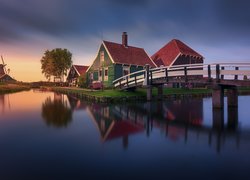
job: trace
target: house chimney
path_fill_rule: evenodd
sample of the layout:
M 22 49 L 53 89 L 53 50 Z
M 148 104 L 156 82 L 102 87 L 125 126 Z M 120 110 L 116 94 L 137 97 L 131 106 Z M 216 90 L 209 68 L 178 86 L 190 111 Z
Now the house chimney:
M 123 32 L 122 37 L 122 45 L 126 47 L 128 46 L 128 39 L 127 32 Z

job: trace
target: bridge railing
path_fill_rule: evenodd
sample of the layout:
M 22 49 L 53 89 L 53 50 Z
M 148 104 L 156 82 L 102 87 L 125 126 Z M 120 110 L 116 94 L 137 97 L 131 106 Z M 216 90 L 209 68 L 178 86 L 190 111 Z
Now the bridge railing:
M 135 72 L 119 78 L 113 81 L 114 87 L 120 87 L 121 89 L 126 88 L 133 87 L 131 86 L 147 85 L 151 84 L 154 80 L 161 79 L 165 79 L 165 82 L 168 83 L 169 78 L 184 78 L 187 83 L 189 79 L 195 78 L 206 79 L 208 80 L 215 79 L 218 81 L 221 79 L 229 79 L 242 80 L 246 77 L 250 75 L 250 63 L 219 63 L 217 64 L 191 64 L 170 66 L 163 66 L 155 68 L 149 69 L 147 73 L 147 68 L 143 70 Z

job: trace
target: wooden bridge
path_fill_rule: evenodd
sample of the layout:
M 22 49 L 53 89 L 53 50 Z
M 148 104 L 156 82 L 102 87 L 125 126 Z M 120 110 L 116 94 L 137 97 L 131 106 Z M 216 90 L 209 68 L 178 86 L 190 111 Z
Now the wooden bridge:
M 139 87 L 147 87 L 147 100 L 152 100 L 152 87 L 158 87 L 158 96 L 162 97 L 163 93 L 163 85 L 170 83 L 181 83 L 185 85 L 192 83 L 198 84 L 202 84 L 213 89 L 212 93 L 213 105 L 214 108 L 224 108 L 224 89 L 227 89 L 228 106 L 238 106 L 238 102 L 237 87 L 246 87 L 250 86 L 250 80 L 248 80 L 248 76 L 250 76 L 250 63 L 222 63 L 218 64 L 193 64 L 170 66 L 164 66 L 150 69 L 148 65 L 146 65 L 144 70 L 138 71 L 121 77 L 113 81 L 114 87 L 124 90 Z

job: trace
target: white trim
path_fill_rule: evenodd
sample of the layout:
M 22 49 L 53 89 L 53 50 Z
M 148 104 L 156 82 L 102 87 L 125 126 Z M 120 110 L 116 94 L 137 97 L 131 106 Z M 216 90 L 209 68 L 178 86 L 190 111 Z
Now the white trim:
M 92 63 L 86 71 L 87 73 L 89 70 L 93 65 L 95 61 L 98 57 L 100 50 L 102 44 L 103 44 L 102 42 L 98 49 L 97 54 Z
M 109 51 L 104 42 L 103 40 L 102 45 L 103 43 L 105 50 L 106 48 L 106 53 L 107 51 L 108 55 L 110 58 L 113 64 L 114 63 L 115 63 Z
M 80 77 L 80 74 L 76 68 L 75 69 L 75 65 L 72 65 L 75 70 Z
M 170 68 L 172 66 L 181 54 L 182 53 L 179 53 L 169 66 Z
M 104 69 L 104 81 L 108 81 L 108 69 L 110 68 L 106 67 Z M 107 76 L 105 76 L 105 72 L 107 69 Z
M 151 61 L 155 66 L 156 67 L 158 67 L 151 58 L 143 48 L 144 51 Z

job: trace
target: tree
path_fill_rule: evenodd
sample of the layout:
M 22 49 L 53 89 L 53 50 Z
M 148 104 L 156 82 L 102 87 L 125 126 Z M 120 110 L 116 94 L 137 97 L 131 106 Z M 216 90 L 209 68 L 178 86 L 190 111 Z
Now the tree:
M 71 67 L 72 63 L 72 53 L 65 49 L 57 48 L 50 51 L 48 50 L 45 51 L 44 55 L 40 61 L 41 61 L 41 66 L 42 72 L 49 81 L 50 81 L 51 76 L 57 77 L 61 77 L 60 78 L 67 74 L 67 70 Z

